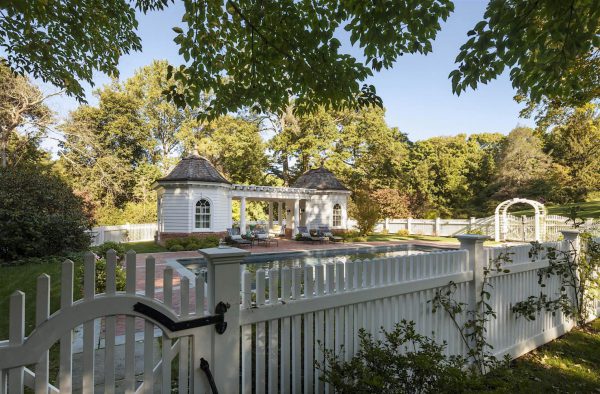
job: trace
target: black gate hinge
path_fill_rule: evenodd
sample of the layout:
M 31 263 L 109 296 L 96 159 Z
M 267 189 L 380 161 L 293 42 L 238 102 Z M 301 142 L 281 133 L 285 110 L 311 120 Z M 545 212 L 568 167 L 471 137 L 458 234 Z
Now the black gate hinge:
M 161 312 L 141 302 L 137 302 L 133 307 L 133 310 L 156 321 L 168 329 L 173 332 L 210 325 L 215 325 L 215 328 L 218 334 L 222 334 L 226 331 L 227 325 L 224 319 L 224 315 L 231 306 L 227 303 L 219 302 L 215 308 L 215 314 L 187 320 L 176 322 Z

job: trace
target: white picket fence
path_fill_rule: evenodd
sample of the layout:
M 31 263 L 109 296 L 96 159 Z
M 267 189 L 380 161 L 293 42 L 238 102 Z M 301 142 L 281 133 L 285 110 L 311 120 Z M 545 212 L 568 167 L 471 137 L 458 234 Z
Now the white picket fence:
M 484 218 L 454 219 L 443 219 L 439 218 L 431 219 L 396 218 L 388 219 L 378 222 L 374 230 L 376 232 L 383 232 L 396 233 L 400 231 L 406 231 L 411 235 L 444 236 L 455 236 L 463 234 L 475 233 L 495 237 L 495 220 L 494 216 Z M 509 227 L 510 239 L 517 241 L 533 241 L 535 236 L 533 217 L 519 217 L 508 215 L 512 219 Z M 549 242 L 558 240 L 561 235 L 561 231 L 574 229 L 568 218 L 556 215 L 549 215 L 545 217 L 542 231 L 544 240 Z M 600 236 L 600 220 L 588 219 L 580 226 L 581 230 L 589 231 L 596 236 Z M 356 227 L 356 221 L 350 219 L 348 223 L 350 228 Z
M 158 229 L 157 223 L 145 223 L 143 224 L 129 224 L 109 226 L 103 226 L 93 227 L 91 231 L 91 246 L 97 246 L 109 241 L 119 243 L 130 242 L 153 241 Z
M 461 250 L 348 262 L 324 261 L 314 266 L 257 270 L 239 264 L 249 252 L 234 248 L 213 248 L 200 251 L 208 263 L 207 279 L 200 275 L 190 283 L 185 275 L 180 277 L 169 267 L 157 276 L 153 257 L 136 267 L 136 253 L 129 252 L 125 262 L 127 281 L 125 292 L 116 292 L 115 271 L 117 263 L 114 253 L 107 258 L 107 292 L 95 295 L 95 259 L 89 254 L 85 261 L 83 299 L 73 302 L 73 262 L 63 263 L 60 309 L 51 314 L 49 307 L 50 278 L 43 274 L 38 280 L 35 329 L 25 337 L 25 295 L 18 291 L 11 296 L 9 340 L 0 343 L 0 393 L 21 393 L 25 386 L 40 392 L 93 392 L 94 387 L 105 392 L 152 392 L 156 390 L 201 393 L 210 391 L 210 381 L 201 368 L 202 358 L 208 362 L 219 392 L 268 393 L 319 393 L 332 390 L 320 380 L 315 361 L 323 361 L 323 349 L 332 349 L 349 359 L 359 348 L 357 332 L 362 328 L 381 339 L 381 327 L 388 330 L 403 319 L 414 321 L 420 333 L 448 343 L 447 354 L 466 354 L 466 346 L 445 311 L 432 312 L 431 301 L 436 290 L 452 281 L 458 285 L 454 298 L 473 310 L 479 299 L 484 265 L 507 250 L 503 248 L 484 249 L 482 235 L 460 236 Z M 493 288 L 489 302 L 498 315 L 487 324 L 487 339 L 494 347 L 494 354 L 516 357 L 567 332 L 574 324 L 560 313 L 553 316 L 543 313 L 534 321 L 517 318 L 511 309 L 515 303 L 540 294 L 536 271 L 549 264 L 543 255 L 532 261 L 528 256 L 530 245 L 511 248 L 510 272 L 494 273 L 490 280 Z M 216 317 L 219 301 L 232 306 L 221 317 L 228 326 L 221 336 L 212 326 L 194 327 L 199 322 Z M 81 376 L 74 376 L 74 329 L 83 325 Z M 60 370 L 56 380 L 49 376 L 49 349 L 56 341 L 60 344 Z M 578 235 L 565 232 L 566 241 L 547 245 L 567 250 Z M 558 283 L 554 280 L 543 291 L 558 292 Z M 104 358 L 103 369 L 94 368 L 99 356 Z M 145 278 L 136 287 L 136 271 Z M 600 314 L 600 300 L 595 300 L 596 316 Z M 155 313 L 142 312 L 141 305 Z M 177 373 L 171 377 L 171 370 L 175 365 Z

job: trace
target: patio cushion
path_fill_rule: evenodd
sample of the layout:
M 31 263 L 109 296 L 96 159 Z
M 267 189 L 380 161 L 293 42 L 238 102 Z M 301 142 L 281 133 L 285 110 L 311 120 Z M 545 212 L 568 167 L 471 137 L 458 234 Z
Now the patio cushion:
M 242 236 L 240 235 L 231 235 L 231 239 L 234 240 L 241 240 L 242 238 Z
M 257 236 L 258 239 L 268 239 L 268 234 L 260 233 L 258 233 Z
M 302 234 L 301 232 L 302 237 L 307 238 L 311 238 L 311 236 L 309 232 L 303 232 Z

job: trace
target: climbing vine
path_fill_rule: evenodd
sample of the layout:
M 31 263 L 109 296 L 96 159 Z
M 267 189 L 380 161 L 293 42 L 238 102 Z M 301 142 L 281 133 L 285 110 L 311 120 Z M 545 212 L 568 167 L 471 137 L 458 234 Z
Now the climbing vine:
M 543 311 L 555 315 L 559 310 L 567 317 L 574 319 L 578 325 L 584 324 L 592 311 L 593 303 L 600 292 L 600 243 L 593 240 L 589 233 L 582 233 L 580 237 L 580 248 L 575 247 L 573 242 L 569 240 L 569 248 L 565 249 L 533 243 L 529 256 L 533 261 L 543 257 L 548 259 L 549 265 L 538 270 L 538 283 L 540 287 L 540 292 L 538 296 L 530 296 L 526 300 L 519 302 L 512 307 L 512 311 L 519 317 L 523 317 L 528 320 L 536 320 L 536 315 Z M 549 294 L 547 284 L 556 277 L 560 282 L 560 289 L 553 294 Z
M 508 363 L 508 358 L 499 361 L 492 353 L 493 346 L 487 342 L 486 334 L 487 330 L 485 326 L 492 318 L 496 319 L 496 313 L 489 301 L 491 297 L 492 286 L 489 280 L 490 275 L 494 272 L 511 272 L 504 268 L 504 264 L 512 262 L 511 256 L 513 253 L 507 250 L 498 255 L 495 259 L 491 259 L 483 266 L 483 282 L 478 301 L 474 310 L 467 310 L 468 305 L 455 299 L 454 295 L 458 287 L 456 283 L 452 282 L 436 291 L 433 299 L 427 302 L 432 304 L 432 312 L 434 313 L 441 309 L 447 313 L 458 331 L 463 342 L 467 349 L 467 356 L 479 373 L 483 374 L 504 364 Z M 467 319 L 464 323 L 460 324 L 461 316 L 466 312 Z

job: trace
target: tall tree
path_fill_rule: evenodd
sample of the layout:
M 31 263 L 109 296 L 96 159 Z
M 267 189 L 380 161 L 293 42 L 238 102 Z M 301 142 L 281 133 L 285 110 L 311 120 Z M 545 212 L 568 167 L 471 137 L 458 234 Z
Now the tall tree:
M 505 140 L 500 155 L 496 179 L 497 187 L 496 198 L 501 199 L 517 197 L 548 198 L 554 186 L 551 178 L 555 173 L 551 158 L 544 152 L 542 141 L 531 128 L 519 127 L 512 130 Z
M 138 101 L 138 111 L 142 124 L 148 135 L 146 149 L 148 153 L 150 162 L 159 166 L 165 174 L 182 151 L 182 141 L 190 136 L 201 124 L 197 120 L 197 115 L 206 109 L 206 105 L 202 102 L 195 110 L 188 107 L 178 107 L 168 100 L 163 92 L 176 84 L 172 79 L 167 78 L 169 63 L 163 60 L 159 61 L 154 60 L 151 64 L 136 71 L 134 75 L 123 83 L 123 90 Z
M 62 164 L 69 175 L 76 190 L 87 191 L 94 201 L 122 206 L 133 198 L 133 189 L 136 183 L 136 169 L 149 158 L 145 149 L 147 138 L 143 123 L 139 116 L 139 102 L 125 92 L 115 83 L 97 92 L 99 103 L 98 107 L 82 106 L 72 112 L 67 120 L 60 128 L 65 135 L 65 139 L 61 144 L 60 155 Z
M 600 116 L 597 105 L 591 103 L 584 106 L 572 109 L 564 108 L 560 114 L 556 113 L 553 118 L 555 125 L 545 134 L 546 150 L 556 163 L 560 165 L 566 174 L 565 192 L 569 199 L 577 201 L 586 197 L 590 192 L 600 190 Z
M 257 124 L 242 119 L 229 116 L 224 116 L 206 124 L 194 139 L 188 140 L 186 142 L 188 152 L 196 148 L 200 154 L 205 156 L 233 182 L 247 184 L 261 184 L 267 182 L 266 171 L 269 165 L 268 159 L 266 155 L 266 145 L 262 138 Z
M 7 167 L 10 162 L 14 163 L 18 162 L 21 155 L 28 152 L 31 143 L 35 144 L 46 132 L 46 128 L 54 122 L 53 113 L 45 103 L 47 99 L 55 94 L 46 95 L 37 87 L 30 82 L 28 78 L 15 74 L 6 66 L 4 62 L 0 60 L 0 163 L 3 168 Z M 14 157 L 9 157 L 9 151 Z

